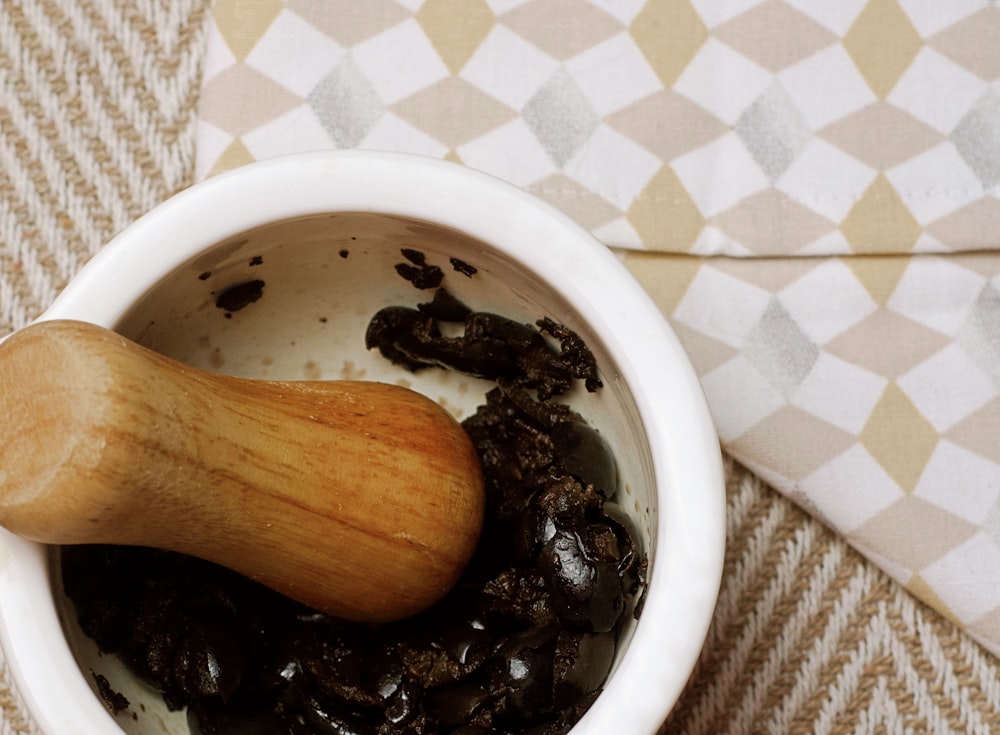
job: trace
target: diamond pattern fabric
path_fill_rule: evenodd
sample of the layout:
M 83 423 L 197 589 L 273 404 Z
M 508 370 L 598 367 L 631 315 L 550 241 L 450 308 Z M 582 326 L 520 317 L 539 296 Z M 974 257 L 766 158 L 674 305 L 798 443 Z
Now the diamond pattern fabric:
M 751 258 L 684 259 L 683 274 L 670 274 L 680 257 L 629 251 L 622 257 L 671 320 L 695 361 L 726 450 L 844 536 L 916 595 L 969 629 L 995 652 L 1000 650 L 994 558 L 1000 550 L 1000 447 L 1000 260 L 991 254 L 885 256 L 856 267 L 856 256 L 759 260 Z
M 209 38 L 198 132 L 197 167 L 200 177 L 282 153 L 332 148 L 392 149 L 445 158 L 500 176 L 565 211 L 614 249 L 673 324 L 699 373 L 726 451 L 833 529 L 919 598 L 962 626 L 994 653 L 1000 653 L 1000 307 L 1000 44 L 1000 10 L 988 0 L 936 3 L 915 0 L 731 0 L 379 0 L 361 4 L 339 0 L 219 0 Z

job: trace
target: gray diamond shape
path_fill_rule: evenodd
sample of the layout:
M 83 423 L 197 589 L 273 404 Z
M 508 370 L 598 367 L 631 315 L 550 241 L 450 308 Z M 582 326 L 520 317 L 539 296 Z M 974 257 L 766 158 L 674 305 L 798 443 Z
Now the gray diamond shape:
M 550 157 L 561 167 L 565 164 L 594 131 L 599 123 L 599 118 L 577 85 L 565 70 L 561 69 L 528 101 L 521 113 L 529 128 L 538 139 Z
M 819 357 L 819 348 L 802 330 L 776 298 L 772 298 L 757 324 L 749 332 L 743 350 L 748 360 L 764 374 L 786 399 L 790 398 L 812 370 Z
M 785 91 L 778 84 L 774 84 L 758 97 L 743 113 L 737 122 L 734 129 L 758 164 L 770 180 L 774 181 L 786 171 L 812 136 L 811 130 Z
M 1000 389 L 1000 290 L 991 282 L 983 287 L 970 309 L 968 317 L 956 336 L 959 344 L 972 359 L 992 380 L 995 385 Z
M 987 515 L 982 524 L 982 530 L 996 545 L 1000 546 L 1000 497 L 993 504 L 989 510 Z
M 987 189 L 1000 182 L 1000 98 L 990 91 L 979 101 L 959 123 L 949 136 L 959 153 Z
M 349 54 L 325 77 L 316 85 L 306 100 L 337 147 L 346 148 L 357 146 L 371 130 L 384 112 L 384 106 L 379 95 L 370 81 L 363 73 Z

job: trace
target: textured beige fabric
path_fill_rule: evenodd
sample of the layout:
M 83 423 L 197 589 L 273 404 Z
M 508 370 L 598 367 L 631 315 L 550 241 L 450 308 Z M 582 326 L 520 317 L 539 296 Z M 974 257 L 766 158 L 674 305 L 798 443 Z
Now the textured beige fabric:
M 88 258 L 106 241 L 147 209 L 191 182 L 193 171 L 195 114 L 203 58 L 207 3 L 201 0 L 173 0 L 167 4 L 154 0 L 12 1 L 0 3 L 0 242 L 0 330 L 23 326 L 47 305 Z
M 210 35 L 197 144 L 198 176 L 283 153 L 321 148 L 385 148 L 446 158 L 495 174 L 557 205 L 616 250 L 669 316 L 695 362 L 725 449 L 834 529 L 911 591 L 1000 653 L 1000 402 L 1000 260 L 995 233 L 1000 216 L 1000 62 L 992 30 L 1000 26 L 1000 9 L 984 0 L 956 3 L 877 0 L 819 3 L 808 0 L 385 0 L 362 5 L 319 0 L 220 0 Z
M 761 255 L 901 253 L 993 249 L 998 218 L 1000 100 L 993 83 L 1000 77 L 999 8 L 986 0 L 943 3 L 879 0 L 376 0 L 362 4 L 321 0 L 220 0 L 207 75 L 198 158 L 200 176 L 295 148 L 403 148 L 485 169 L 558 203 L 610 245 L 701 254 Z
M 728 549 L 722 594 L 702 661 L 665 732 L 704 735 L 719 733 L 986 733 L 1000 731 L 1000 670 L 992 657 L 948 621 L 916 601 L 825 528 L 737 465 L 729 464 Z M 194 125 L 208 0 L 175 0 L 167 13 L 162 3 L 95 0 L 11 0 L 0 3 L 0 332 L 5 333 L 35 317 L 101 244 L 135 217 L 194 178 Z M 29 733 L 31 726 L 4 667 L 0 669 L 0 733 Z
M 0 4 L 0 333 L 5 334 L 36 317 L 101 245 L 149 208 L 191 182 L 194 169 L 194 129 L 210 2 L 206 0 L 3 0 Z M 0 735 L 36 733 L 36 729 L 13 685 L 7 662 L 0 660 Z
M 939 615 L 915 601 L 856 552 L 789 501 L 777 495 L 754 476 L 731 462 L 728 466 L 728 543 L 722 591 L 704 652 L 688 687 L 660 734 L 707 735 L 762 733 L 773 735 L 929 733 L 990 733 L 1000 731 L 1000 670 L 995 659 Z

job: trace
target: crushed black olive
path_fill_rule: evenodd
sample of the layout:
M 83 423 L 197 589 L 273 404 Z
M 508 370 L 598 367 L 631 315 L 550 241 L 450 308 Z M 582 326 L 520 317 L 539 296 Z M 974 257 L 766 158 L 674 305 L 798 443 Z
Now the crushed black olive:
M 416 287 L 420 289 L 427 289 L 436 288 L 441 284 L 444 274 L 438 266 L 428 266 L 420 267 L 414 266 L 404 263 L 400 263 L 395 266 L 397 272 L 404 278 L 409 281 Z
M 410 248 L 402 248 L 400 252 L 410 263 L 420 266 L 426 265 L 426 257 L 424 253 L 418 250 Z
M 471 277 L 478 272 L 478 269 L 474 266 L 464 261 L 454 257 L 449 259 L 454 270 L 468 277 Z
M 238 311 L 255 302 L 262 297 L 265 284 L 264 280 L 257 279 L 240 283 L 230 287 L 221 293 L 216 300 L 216 306 L 230 313 Z
M 365 340 L 389 359 L 413 371 L 442 366 L 495 380 L 482 405 L 462 423 L 480 455 L 486 483 L 487 509 L 481 544 L 457 586 L 436 606 L 408 620 L 382 625 L 348 623 L 309 609 L 214 564 L 168 552 L 130 547 L 82 546 L 62 549 L 64 588 L 75 604 L 81 628 L 106 652 L 115 652 L 173 708 L 187 707 L 192 731 L 209 735 L 262 734 L 483 735 L 493 733 L 564 735 L 596 699 L 610 670 L 621 628 L 630 618 L 644 584 L 645 564 L 630 517 L 614 501 L 619 482 L 615 460 L 603 438 L 567 405 L 553 401 L 580 379 L 590 391 L 601 387 L 593 357 L 575 333 L 547 319 L 532 327 L 493 314 L 475 313 L 443 289 L 428 304 L 384 309 L 372 318 Z M 441 321 L 465 325 L 462 337 L 442 337 Z
M 366 334 L 366 345 L 369 349 L 377 347 L 385 358 L 414 371 L 429 367 L 444 367 L 477 377 L 495 380 L 510 380 L 519 387 L 535 390 L 541 401 L 566 393 L 574 379 L 583 379 L 588 390 L 593 392 L 601 387 L 594 357 L 575 333 L 549 319 L 540 320 L 536 328 L 492 313 L 472 312 L 439 288 L 433 301 L 414 309 L 397 306 L 383 308 L 373 317 Z M 455 322 L 464 320 L 464 334 L 460 337 L 449 337 L 442 334 L 437 321 Z M 558 352 L 543 338 L 545 334 L 557 339 L 562 347 Z
M 113 689 L 107 677 L 102 674 L 90 671 L 97 687 L 99 695 L 107 708 L 113 715 L 117 715 L 129 708 L 130 704 L 129 700 L 121 693 Z
M 439 288 L 435 292 L 433 299 L 430 303 L 419 304 L 416 310 L 440 322 L 462 323 L 471 314 L 471 310 L 464 304 L 453 296 L 445 289 Z
M 427 263 L 425 255 L 416 249 L 404 248 L 400 251 L 408 263 L 400 263 L 395 266 L 396 272 L 415 287 L 422 290 L 438 288 L 444 279 L 444 273 L 440 267 Z

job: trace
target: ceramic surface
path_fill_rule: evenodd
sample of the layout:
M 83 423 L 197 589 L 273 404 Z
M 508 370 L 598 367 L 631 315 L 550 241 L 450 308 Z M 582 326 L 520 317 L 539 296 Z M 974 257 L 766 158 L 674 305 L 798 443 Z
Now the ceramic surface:
M 649 585 L 643 615 L 627 634 L 606 689 L 572 735 L 653 735 L 679 694 L 698 656 L 713 610 L 721 573 L 724 538 L 723 478 L 717 439 L 697 379 L 681 347 L 654 305 L 606 248 L 560 213 L 515 188 L 453 164 L 394 154 L 332 152 L 294 156 L 253 165 L 194 186 L 152 211 L 111 242 L 81 272 L 41 319 L 74 318 L 101 324 L 194 366 L 245 376 L 290 379 L 366 379 L 400 383 L 428 394 L 461 418 L 479 404 L 487 386 L 480 381 L 438 371 L 407 374 L 364 348 L 364 331 L 370 316 L 383 306 L 430 300 L 394 271 L 404 247 L 418 250 L 446 272 L 444 286 L 475 310 L 494 311 L 529 323 L 547 315 L 577 331 L 594 351 L 605 387 L 597 395 L 576 390 L 568 401 L 610 441 L 624 479 L 621 504 L 634 516 L 649 556 Z M 61 594 L 51 551 L 0 531 L 0 632 L 10 669 L 43 733 L 188 733 L 183 713 L 169 713 L 157 696 L 130 677 L 112 657 L 100 656 L 76 630 Z M 261 299 L 228 315 L 215 304 L 218 293 L 248 280 L 264 281 Z M 129 712 L 112 718 L 93 692 L 93 672 L 104 673 L 132 703 Z M 478 269 L 472 278 L 451 267 L 453 257 Z

